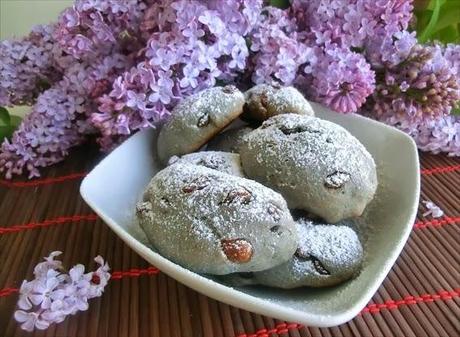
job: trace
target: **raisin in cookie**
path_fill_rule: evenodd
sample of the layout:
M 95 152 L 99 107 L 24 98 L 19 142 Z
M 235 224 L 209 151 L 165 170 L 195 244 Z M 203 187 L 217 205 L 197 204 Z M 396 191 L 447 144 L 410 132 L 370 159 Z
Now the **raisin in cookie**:
M 236 153 L 223 152 L 219 151 L 203 151 L 185 155 L 181 157 L 173 156 L 168 162 L 168 166 L 178 162 L 183 163 L 188 163 L 213 169 L 225 173 L 241 177 L 245 177 L 241 164 L 240 155 Z
M 209 150 L 229 152 L 235 153 L 239 153 L 239 148 L 241 144 L 243 137 L 254 129 L 248 126 L 243 126 L 243 127 L 227 130 L 213 138 L 208 144 L 206 149 Z
M 281 193 L 287 201 L 290 208 L 302 209 L 317 215 L 331 223 L 335 223 L 343 219 L 360 216 L 368 203 L 373 199 L 377 186 L 376 168 L 373 158 L 362 144 L 344 128 L 331 122 L 312 117 L 293 114 L 276 115 L 265 122 L 261 126 L 244 137 L 240 153 L 242 165 L 247 176 Z
M 226 174 L 206 167 L 189 164 L 176 163 L 160 171 L 150 182 L 144 194 L 143 199 L 137 206 L 137 213 L 141 226 L 152 244 L 163 256 L 195 272 L 214 274 L 226 274 L 234 272 L 243 272 L 258 271 L 271 268 L 288 260 L 296 250 L 298 243 L 296 227 L 285 201 L 278 193 L 256 182 Z
M 298 90 L 293 87 L 287 87 L 273 86 L 266 84 L 259 84 L 245 92 L 245 102 L 243 118 L 249 120 L 259 121 L 261 122 L 273 116 L 286 113 L 291 113 L 314 116 L 314 112 L 310 104 Z
M 292 258 L 287 262 L 268 270 L 254 273 L 246 273 L 230 275 L 225 278 L 234 285 L 242 285 L 259 284 L 288 289 L 305 286 L 316 287 L 323 287 L 335 285 L 345 281 L 356 275 L 360 270 L 363 258 L 363 249 L 358 236 L 351 227 L 352 223 L 345 221 L 336 225 L 314 222 L 305 218 L 296 220 L 299 238 L 299 246 Z
M 160 131 L 157 142 L 158 156 L 162 163 L 166 164 L 170 157 L 174 155 L 183 155 L 197 150 L 222 130 L 232 121 L 238 117 L 242 112 L 244 101 L 244 96 L 234 85 L 228 85 L 224 87 L 216 87 L 204 90 L 181 101 L 173 110 L 171 119 L 164 125 Z

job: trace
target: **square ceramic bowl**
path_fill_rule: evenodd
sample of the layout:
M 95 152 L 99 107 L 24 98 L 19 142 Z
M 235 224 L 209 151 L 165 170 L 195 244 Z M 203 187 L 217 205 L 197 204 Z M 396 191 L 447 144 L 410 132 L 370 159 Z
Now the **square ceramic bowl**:
M 395 129 L 358 115 L 346 115 L 338 114 L 318 105 L 313 105 L 318 117 L 340 124 L 360 140 L 374 157 L 378 168 L 379 186 L 376 197 L 367 208 L 363 218 L 364 225 L 362 229 L 365 237 L 365 260 L 361 274 L 354 279 L 334 287 L 320 289 L 302 288 L 294 290 L 282 290 L 259 286 L 243 287 L 230 287 L 212 278 L 192 272 L 168 260 L 150 248 L 145 236 L 139 226 L 135 216 L 135 205 L 140 198 L 145 187 L 157 171 L 161 168 L 155 159 L 156 143 L 156 130 L 148 130 L 135 134 L 100 162 L 84 180 L 81 186 L 81 196 L 122 240 L 149 262 L 171 277 L 193 289 L 215 299 L 243 309 L 287 321 L 302 323 L 311 326 L 326 327 L 338 325 L 351 319 L 363 309 L 381 284 L 400 253 L 411 231 L 417 211 L 420 181 L 417 149 L 411 138 Z

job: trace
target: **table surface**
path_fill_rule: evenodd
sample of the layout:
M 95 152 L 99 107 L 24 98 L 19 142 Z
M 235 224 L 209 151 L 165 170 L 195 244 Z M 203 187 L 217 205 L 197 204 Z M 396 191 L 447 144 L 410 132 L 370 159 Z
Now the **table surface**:
M 22 180 L 0 181 L 0 337 L 23 336 L 101 337 L 150 336 L 157 337 L 202 336 L 216 337 L 329 336 L 379 336 L 415 337 L 456 336 L 460 335 L 460 230 L 460 159 L 421 154 L 422 176 L 421 200 L 432 200 L 446 213 L 443 217 L 436 219 L 421 216 L 427 210 L 420 204 L 418 218 L 407 244 L 392 270 L 363 312 L 350 322 L 333 328 L 319 328 L 305 327 L 293 322 L 285 322 L 251 313 L 213 300 L 190 289 L 163 274 L 140 257 L 120 240 L 91 210 L 80 197 L 78 188 L 82 179 L 101 157 L 93 147 L 83 146 L 73 152 L 67 160 L 43 171 L 43 177 L 32 181 Z M 48 330 L 29 333 L 20 330 L 13 317 L 18 295 L 17 290 L 23 279 L 31 279 L 33 267 L 53 250 L 63 251 L 63 261 L 68 267 L 77 263 L 93 265 L 92 258 L 100 253 L 109 262 L 112 269 L 112 279 L 101 298 L 90 300 L 89 310 L 67 318 L 63 323 L 51 326 Z

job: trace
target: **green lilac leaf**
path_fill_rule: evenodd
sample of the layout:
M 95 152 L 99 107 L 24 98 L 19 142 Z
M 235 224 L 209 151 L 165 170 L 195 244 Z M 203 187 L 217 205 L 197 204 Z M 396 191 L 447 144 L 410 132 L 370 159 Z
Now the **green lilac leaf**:
M 0 126 L 0 142 L 7 138 L 9 139 L 12 135 L 16 128 L 15 126 L 9 125 L 3 125 L 5 126 Z
M 285 9 L 289 8 L 290 4 L 289 0 L 270 0 L 270 5 L 278 8 Z
M 22 118 L 18 116 L 14 115 L 11 115 L 10 118 L 11 118 L 10 125 L 16 128 L 19 126 L 22 121 Z
M 431 35 L 433 32 L 438 22 L 440 10 L 442 2 L 442 0 L 432 0 L 429 7 L 430 8 L 432 4 L 433 9 L 431 17 L 429 22 L 425 29 L 421 32 L 419 36 L 419 40 L 421 43 L 425 43 Z
M 0 125 L 9 125 L 11 120 L 9 113 L 7 109 L 3 107 L 0 107 Z

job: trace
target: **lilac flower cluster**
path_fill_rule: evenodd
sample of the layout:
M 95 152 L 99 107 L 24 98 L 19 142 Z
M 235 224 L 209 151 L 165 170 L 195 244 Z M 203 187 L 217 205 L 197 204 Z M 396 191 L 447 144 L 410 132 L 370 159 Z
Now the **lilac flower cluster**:
M 19 309 L 14 314 L 15 319 L 21 323 L 21 328 L 27 331 L 32 331 L 35 329 L 43 330 L 48 328 L 51 324 L 62 322 L 66 316 L 75 314 L 79 311 L 83 311 L 88 309 L 88 301 L 89 299 L 101 296 L 110 278 L 109 267 L 99 255 L 93 260 L 97 263 L 98 267 L 95 271 L 85 273 L 85 267 L 80 264 L 76 265 L 67 272 L 65 272 L 61 261 L 54 259 L 62 253 L 55 251 L 45 258 L 45 262 L 40 263 L 35 267 L 34 272 L 35 279 L 31 281 L 24 281 L 21 286 L 19 292 L 20 294 L 18 304 Z
M 407 116 L 393 115 L 390 113 L 379 117 L 377 119 L 387 124 L 395 127 L 407 133 L 413 137 L 419 148 L 423 151 L 427 151 L 436 154 L 443 152 L 451 156 L 460 156 L 460 117 L 451 115 L 441 117 L 424 119 L 409 119 Z
M 324 54 L 319 57 L 313 72 L 314 77 L 311 88 L 313 99 L 326 105 L 339 112 L 356 112 L 363 104 L 368 96 L 374 91 L 375 77 L 374 72 L 361 54 L 354 53 L 344 49 L 336 48 L 328 48 L 324 50 Z
M 253 30 L 262 7 L 262 0 L 230 0 L 210 2 L 207 6 L 202 2 L 190 0 L 168 1 L 154 2 L 147 11 L 141 25 L 144 34 L 149 36 L 145 47 L 142 51 L 139 64 L 114 80 L 112 92 L 100 98 L 99 112 L 92 114 L 92 121 L 102 134 L 101 144 L 104 149 L 110 149 L 119 138 L 139 129 L 152 126 L 168 116 L 172 108 L 180 98 L 215 85 L 217 81 L 233 82 L 237 76 L 242 74 L 245 69 L 249 52 L 244 36 Z
M 423 56 L 427 59 L 423 62 L 409 58 L 394 68 L 386 69 L 381 83 L 378 84 L 369 108 L 372 117 L 398 128 L 412 136 L 421 150 L 436 153 L 444 152 L 452 156 L 460 156 L 460 116 L 449 114 L 451 110 L 460 100 L 460 46 L 451 44 L 443 48 L 439 46 L 414 46 L 412 53 L 419 57 Z
M 335 44 L 343 48 L 355 47 L 360 48 L 365 46 L 368 40 L 377 37 L 383 40 L 390 40 L 394 34 L 407 28 L 412 15 L 412 0 L 350 0 L 346 1 L 338 0 L 320 0 L 314 1 L 292 0 L 292 9 L 297 20 L 300 28 L 306 32 L 311 40 L 318 46 L 327 46 L 331 44 Z
M 29 36 L 22 40 L 5 40 L 0 42 L 0 75 L 1 79 L 0 92 L 0 106 L 9 106 L 16 105 L 31 104 L 41 91 L 47 86 L 52 84 L 59 79 L 59 72 L 56 66 L 53 56 L 57 52 L 51 36 L 51 27 L 47 26 L 36 26 Z
M 126 46 L 136 44 L 136 39 L 138 35 L 140 22 L 147 4 L 140 0 L 75 0 L 74 6 L 64 10 L 60 17 L 53 35 L 54 39 L 60 46 L 65 51 L 76 58 L 93 57 L 100 55 L 108 55 L 114 45 L 123 43 Z
M 10 142 L 4 141 L 0 150 L 0 169 L 7 177 L 27 171 L 30 177 L 39 175 L 38 169 L 63 159 L 71 147 L 81 143 L 88 133 L 96 133 L 102 150 L 109 150 L 138 129 L 153 127 L 168 118 L 174 105 L 183 97 L 215 85 L 233 83 L 244 89 L 254 83 L 278 83 L 297 86 L 309 98 L 324 104 L 341 113 L 359 112 L 393 125 L 411 134 L 422 150 L 459 155 L 459 118 L 448 114 L 459 101 L 460 53 L 458 44 L 445 47 L 417 45 L 415 32 L 407 31 L 412 17 L 412 0 L 292 0 L 289 9 L 279 9 L 268 6 L 265 0 L 75 0 L 74 6 L 64 11 L 56 24 L 43 27 L 21 41 L 4 41 L 0 45 L 0 105 L 35 104 Z
M 404 61 L 394 66 L 387 66 L 378 72 L 379 80 L 373 96 L 372 107 L 374 112 L 378 117 L 390 111 L 394 114 L 406 115 L 410 118 L 417 117 L 448 115 L 455 102 L 460 100 L 460 88 L 457 78 L 457 74 L 453 71 L 450 63 L 444 56 L 440 47 L 415 45 Z
M 288 12 L 277 8 L 268 8 L 261 17 L 258 28 L 250 37 L 251 44 L 250 48 L 251 52 L 251 66 L 254 68 L 252 76 L 252 81 L 257 84 L 260 83 L 272 83 L 276 82 L 288 85 L 292 84 L 296 79 L 300 71 L 310 66 L 314 63 L 314 50 L 302 42 L 302 33 L 298 32 L 298 28 L 294 19 L 290 17 Z
M 113 80 L 113 75 L 130 67 L 132 64 L 127 57 L 114 51 L 113 54 L 100 59 L 95 63 L 79 62 L 73 63 L 64 73 L 61 80 L 39 95 L 31 112 L 27 114 L 25 118 L 13 136 L 11 141 L 5 140 L 0 147 L 0 169 L 4 171 L 7 178 L 11 178 L 13 174 L 22 174 L 25 168 L 29 173 L 29 177 L 39 176 L 38 168 L 48 166 L 61 160 L 67 155 L 70 148 L 83 142 L 89 133 L 94 133 L 95 128 L 90 122 L 91 113 L 97 110 L 96 98 L 108 91 Z

